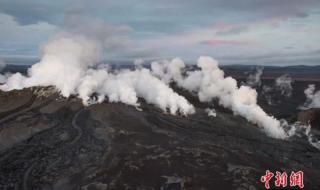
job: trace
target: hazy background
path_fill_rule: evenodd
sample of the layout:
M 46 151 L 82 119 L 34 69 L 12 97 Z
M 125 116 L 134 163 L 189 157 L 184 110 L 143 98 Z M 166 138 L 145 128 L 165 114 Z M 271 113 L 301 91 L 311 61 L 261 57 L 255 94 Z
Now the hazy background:
M 97 36 L 104 44 L 103 59 L 121 62 L 141 58 L 146 60 L 181 57 L 189 63 L 194 61 L 199 55 L 209 55 L 214 57 L 224 64 L 290 65 L 320 65 L 320 1 L 314 0 L 239 0 L 235 1 L 227 0 L 190 0 L 186 1 L 180 0 L 127 0 L 123 1 L 101 0 L 82 1 L 62 0 L 49 1 L 35 0 L 0 0 L 0 57 L 10 64 L 30 64 L 36 62 L 41 54 L 41 45 L 56 33 L 66 28 Z

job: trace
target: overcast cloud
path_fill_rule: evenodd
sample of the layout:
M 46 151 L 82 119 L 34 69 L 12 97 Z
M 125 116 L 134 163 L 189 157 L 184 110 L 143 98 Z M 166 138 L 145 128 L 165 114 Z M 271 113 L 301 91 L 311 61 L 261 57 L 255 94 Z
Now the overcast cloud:
M 299 64 L 320 65 L 320 35 L 320 1 L 314 0 L 239 0 L 235 1 L 229 0 L 139 0 L 128 0 L 124 1 L 104 0 L 79 1 L 65 0 L 46 1 L 38 0 L 0 0 L 0 57 L 38 57 L 40 46 L 56 33 L 63 30 L 72 30 L 93 36 L 104 43 L 105 53 L 102 57 L 107 60 L 133 60 L 138 58 L 149 59 L 169 58 L 179 56 L 189 60 L 194 60 L 200 55 L 208 55 L 221 59 L 221 64 L 257 64 L 288 65 Z

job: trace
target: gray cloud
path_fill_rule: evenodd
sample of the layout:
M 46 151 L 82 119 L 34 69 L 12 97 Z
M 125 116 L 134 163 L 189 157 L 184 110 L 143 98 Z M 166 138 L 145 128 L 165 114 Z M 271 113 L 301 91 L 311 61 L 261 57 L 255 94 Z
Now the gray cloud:
M 315 50 L 317 51 L 305 52 L 291 52 L 283 53 L 285 52 L 279 53 L 272 53 L 261 55 L 250 56 L 246 55 L 240 56 L 226 56 L 218 57 L 222 64 L 238 64 L 259 65 L 275 65 L 273 66 L 282 65 L 319 65 L 320 63 L 320 50 Z
M 14 16 L 20 23 L 25 24 L 35 23 L 40 21 L 53 22 L 61 21 L 61 16 L 70 6 L 73 7 L 79 5 L 84 7 L 92 13 L 96 12 L 112 20 L 134 22 L 150 20 L 154 21 L 158 20 L 172 22 L 172 19 L 183 24 L 187 22 L 194 24 L 201 22 L 209 22 L 207 17 L 216 18 L 220 18 L 226 15 L 234 16 L 236 14 L 239 16 L 236 20 L 246 17 L 246 19 L 252 19 L 256 18 L 260 19 L 264 17 L 299 17 L 303 18 L 308 16 L 308 9 L 313 7 L 319 5 L 319 1 L 315 0 L 270 0 L 266 1 L 246 0 L 239 0 L 235 1 L 229 0 L 191 0 L 187 1 L 181 0 L 165 0 L 161 1 L 151 0 L 135 0 L 117 1 L 103 0 L 86 1 L 82 0 L 78 1 L 70 0 L 65 1 L 61 0 L 50 1 L 32 0 L 5 0 L 0 2 L 0 11 L 7 14 Z
M 100 18 L 95 17 L 91 17 L 85 10 L 81 8 L 77 7 L 69 10 L 65 15 L 63 29 L 75 33 L 79 33 L 87 36 L 97 41 L 102 44 L 104 49 L 111 51 L 116 50 L 121 48 L 123 50 L 128 47 L 130 43 L 130 39 L 128 36 L 129 33 L 133 32 L 133 30 L 130 26 L 126 25 L 115 25 L 108 23 L 104 20 Z
M 218 30 L 217 35 L 223 35 L 221 36 L 226 35 L 232 35 L 241 33 L 247 30 L 248 30 L 248 26 L 247 26 L 241 25 L 243 26 L 237 26 L 232 28 L 228 30 L 219 31 Z
M 23 25 L 32 24 L 34 24 L 43 21 L 41 22 L 55 23 L 58 21 L 57 20 L 61 19 L 61 14 L 64 10 L 65 4 L 63 1 L 53 1 L 27 0 L 22 1 L 18 0 L 2 0 L 4 1 L 0 1 L 0 12 L 13 16 L 16 20 L 18 22 Z
M 96 40 L 102 41 L 107 51 L 106 57 L 128 58 L 143 57 L 169 57 L 173 56 L 194 57 L 204 54 L 223 56 L 228 55 L 227 60 L 232 60 L 232 53 L 244 54 L 238 61 L 243 62 L 259 60 L 264 63 L 274 63 L 276 59 L 280 60 L 286 63 L 296 62 L 305 62 L 317 64 L 319 58 L 315 55 L 308 55 L 302 52 L 305 46 L 310 51 L 314 50 L 315 29 L 299 48 L 295 42 L 303 40 L 304 36 L 295 36 L 296 31 L 286 28 L 280 28 L 284 31 L 267 31 L 263 33 L 257 29 L 270 25 L 283 26 L 281 22 L 285 22 L 291 19 L 298 25 L 294 28 L 298 30 L 304 27 L 308 27 L 315 21 L 304 22 L 314 15 L 316 7 L 320 5 L 320 1 L 314 0 L 270 0 L 266 1 L 260 0 L 187 0 L 126 0 L 122 1 L 108 0 L 57 0 L 53 1 L 31 0 L 2 0 L 0 4 L 0 15 L 7 15 L 11 23 L 11 28 L 2 24 L 0 32 L 0 55 L 20 55 L 36 55 L 38 46 L 47 40 L 54 30 L 66 29 L 73 32 L 83 33 L 89 36 L 95 36 Z M 268 45 L 259 47 L 253 47 L 258 44 L 249 43 L 240 49 L 238 43 L 231 43 L 225 48 L 210 45 L 196 44 L 203 41 L 216 42 L 226 42 L 259 41 L 264 38 L 269 32 L 271 37 L 264 41 Z M 284 58 L 273 53 L 281 50 L 300 52 L 306 55 L 296 58 Z M 231 26 L 226 29 L 215 28 L 220 23 Z M 284 32 L 288 32 L 288 38 L 281 38 Z M 271 53 L 263 58 L 266 52 Z M 282 39 L 283 45 L 279 44 Z

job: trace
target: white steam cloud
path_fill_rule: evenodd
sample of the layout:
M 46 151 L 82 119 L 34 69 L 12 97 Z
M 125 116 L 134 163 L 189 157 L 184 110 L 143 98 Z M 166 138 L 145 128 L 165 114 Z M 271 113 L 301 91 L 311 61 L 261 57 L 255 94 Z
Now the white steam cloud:
M 148 103 L 153 104 L 167 112 L 167 110 L 172 114 L 181 113 L 179 114 L 186 115 L 194 113 L 194 107 L 183 97 L 174 92 L 170 87 L 157 78 L 152 75 L 148 69 L 140 69 L 133 71 L 126 70 L 115 73 L 109 72 L 107 68 L 101 68 L 95 69 L 91 68 L 96 64 L 99 59 L 100 46 L 95 41 L 83 36 L 69 33 L 62 33 L 53 38 L 43 49 L 43 55 L 41 61 L 32 66 L 28 71 L 28 76 L 24 76 L 19 73 L 10 76 L 5 84 L 0 87 L 1 90 L 7 91 L 15 89 L 20 89 L 33 86 L 55 86 L 61 93 L 64 97 L 68 97 L 72 94 L 77 95 L 82 99 L 84 104 L 87 105 L 91 103 L 100 102 L 107 96 L 110 102 L 120 102 L 134 106 L 139 106 L 138 97 L 144 98 Z M 98 101 L 93 101 L 90 96 L 94 93 L 98 93 Z
M 206 108 L 205 111 L 208 115 L 210 117 L 216 117 L 217 115 L 216 110 L 214 109 Z
M 254 74 L 250 74 L 247 79 L 246 84 L 248 86 L 252 87 L 256 87 L 261 85 L 261 75 L 262 77 L 264 67 L 262 66 L 257 66 L 256 68 L 256 72 Z
M 231 77 L 224 77 L 224 73 L 218 66 L 218 62 L 210 57 L 200 57 L 198 60 L 197 65 L 201 70 L 187 72 L 185 78 L 182 74 L 182 70 L 185 66 L 182 60 L 177 58 L 172 60 L 170 63 L 166 62 L 161 66 L 155 62 L 151 64 L 152 72 L 157 76 L 159 76 L 166 82 L 173 80 L 175 82 L 180 86 L 192 92 L 198 93 L 199 100 L 203 102 L 208 102 L 218 98 L 220 105 L 231 109 L 236 114 L 244 117 L 249 121 L 258 125 L 269 135 L 276 138 L 286 138 L 287 134 L 282 127 L 280 121 L 269 115 L 264 112 L 261 107 L 257 105 L 257 92 L 253 89 L 247 86 L 242 86 L 238 87 L 236 80 Z
M 280 93 L 281 96 L 287 97 L 291 97 L 292 95 L 293 88 L 292 85 L 294 81 L 293 80 L 288 74 L 284 74 L 277 78 L 276 78 L 274 83 L 273 86 L 269 86 L 265 85 L 262 86 L 262 93 L 265 97 L 266 100 L 269 105 L 273 105 L 277 102 L 273 100 L 273 96 L 272 95 Z
M 52 85 L 58 88 L 61 92 L 63 96 L 67 97 L 74 93 L 82 78 L 84 77 L 86 68 L 94 64 L 98 59 L 99 47 L 93 42 L 82 36 L 66 33 L 58 35 L 43 47 L 43 55 L 41 61 L 38 63 L 33 65 L 28 71 L 28 77 L 23 76 L 19 73 L 15 74 L 8 78 L 7 83 L 0 88 L 6 91 L 14 89 L 20 89 L 33 86 L 47 86 Z
M 303 109 L 314 108 L 320 108 L 320 90 L 316 91 L 315 92 L 316 88 L 314 84 L 309 84 L 307 90 L 306 88 L 304 92 L 306 96 L 306 101 L 304 105 L 305 106 L 302 106 Z
M 276 89 L 277 89 L 282 93 L 280 94 L 287 97 L 291 97 L 292 93 L 292 88 L 293 90 L 292 85 L 293 81 L 291 77 L 287 75 L 283 75 L 275 79 L 275 85 Z
M 105 96 L 107 96 L 110 102 L 120 102 L 134 106 L 139 106 L 138 97 L 144 98 L 147 103 L 153 104 L 165 111 L 165 113 L 168 109 L 171 114 L 179 113 L 185 115 L 194 113 L 194 107 L 183 97 L 174 92 L 170 87 L 154 76 L 150 72 L 150 70 L 142 68 L 133 71 L 127 70 L 120 71 L 116 73 L 108 73 L 108 71 L 104 69 L 94 70 L 91 69 L 82 81 L 78 89 L 79 97 L 83 99 L 85 105 L 90 101 L 90 95 L 94 92 L 98 93 L 99 95 L 98 101 L 103 101 Z
M 99 40 L 95 37 L 91 38 L 89 34 L 79 35 L 76 31 L 63 32 L 57 35 L 53 38 L 43 47 L 41 60 L 29 69 L 27 76 L 17 73 L 9 76 L 5 84 L 1 85 L 0 89 L 6 91 L 35 86 L 55 86 L 65 98 L 71 95 L 76 95 L 82 99 L 84 105 L 102 102 L 107 98 L 109 102 L 120 102 L 137 107 L 139 107 L 138 98 L 142 98 L 148 103 L 156 106 L 166 112 L 173 114 L 179 113 L 183 115 L 191 114 L 195 112 L 194 108 L 186 99 L 175 92 L 169 85 L 173 80 L 177 85 L 197 94 L 200 101 L 207 102 L 217 99 L 220 105 L 230 109 L 236 114 L 241 116 L 260 127 L 269 135 L 276 138 L 285 138 L 288 136 L 282 127 L 280 121 L 269 115 L 264 112 L 261 107 L 257 105 L 257 92 L 249 86 L 242 86 L 238 87 L 236 80 L 231 77 L 224 77 L 224 73 L 218 66 L 218 62 L 210 57 L 199 57 L 197 65 L 201 70 L 191 71 L 184 73 L 185 65 L 183 61 L 178 58 L 162 63 L 153 62 L 151 65 L 151 70 L 141 67 L 142 61 L 136 61 L 136 70 L 124 70 L 112 72 L 105 67 L 95 67 L 99 60 L 99 54 L 104 47 L 107 40 Z M 255 82 L 259 82 L 263 69 L 259 69 L 257 74 L 253 77 Z M 103 34 L 101 39 L 107 39 Z
M 269 105 L 273 105 L 274 103 L 272 98 L 273 88 L 269 86 L 265 85 L 263 85 L 262 88 L 262 93 L 265 97 L 266 100 Z
M 164 111 L 173 114 L 179 113 L 183 115 L 193 114 L 195 111 L 194 107 L 183 97 L 179 95 L 170 88 L 168 84 L 172 81 L 176 82 L 179 86 L 197 93 L 201 102 L 208 102 L 218 98 L 220 104 L 225 107 L 231 109 L 234 113 L 244 117 L 249 121 L 258 125 L 269 135 L 276 138 L 285 138 L 287 135 L 278 120 L 264 112 L 257 104 L 257 92 L 253 89 L 247 86 L 242 86 L 238 87 L 236 80 L 230 77 L 224 77 L 224 73 L 218 66 L 218 62 L 210 57 L 199 57 L 197 66 L 201 69 L 199 70 L 187 72 L 185 77 L 183 74 L 184 63 L 181 59 L 177 58 L 162 64 L 155 62 L 151 63 L 151 70 L 143 68 L 139 68 L 135 70 L 125 70 L 113 72 L 109 71 L 107 67 L 101 67 L 93 68 L 99 59 L 100 46 L 95 41 L 83 36 L 69 33 L 62 33 L 53 38 L 48 44 L 44 46 L 42 59 L 28 70 L 28 75 L 24 76 L 19 73 L 11 75 L 5 84 L 0 86 L 0 89 L 6 91 L 34 86 L 54 86 L 60 91 L 63 96 L 67 97 L 72 94 L 80 97 L 85 105 L 101 102 L 107 97 L 110 102 L 120 102 L 137 107 L 139 107 L 138 98 L 142 98 L 148 103 L 155 105 Z M 96 99 L 91 98 L 95 95 Z

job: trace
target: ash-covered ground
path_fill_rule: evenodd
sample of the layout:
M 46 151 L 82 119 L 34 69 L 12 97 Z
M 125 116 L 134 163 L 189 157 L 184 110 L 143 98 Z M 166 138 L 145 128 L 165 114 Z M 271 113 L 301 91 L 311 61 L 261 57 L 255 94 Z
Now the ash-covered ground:
M 8 190 L 24 189 L 22 190 L 51 189 L 57 190 L 70 189 L 92 190 L 115 189 L 137 189 L 142 190 L 160 189 L 164 190 L 195 189 L 264 189 L 264 184 L 260 182 L 260 177 L 265 174 L 266 170 L 274 171 L 285 171 L 289 174 L 293 171 L 303 171 L 305 189 L 320 189 L 320 151 L 309 143 L 304 132 L 284 140 L 268 137 L 261 129 L 239 116 L 234 115 L 231 111 L 221 107 L 214 103 L 200 103 L 197 97 L 177 87 L 173 87 L 177 92 L 187 98 L 196 108 L 196 112 L 188 117 L 166 114 L 161 110 L 140 100 L 142 110 L 120 103 L 111 103 L 105 102 L 84 107 L 77 97 L 63 98 L 51 87 L 42 88 L 34 87 L 18 91 L 0 92 L 0 189 Z M 268 113 L 291 122 L 307 117 L 297 108 L 305 102 L 305 96 L 303 92 L 310 83 L 320 85 L 317 81 L 298 80 L 293 83 L 292 94 L 289 98 L 282 95 L 280 91 L 267 91 L 262 87 L 274 85 L 274 79 L 267 78 L 257 87 L 259 105 Z M 216 117 L 209 117 L 205 110 L 209 107 L 214 107 L 216 111 Z M 319 132 L 318 125 L 314 124 L 311 129 L 315 137 Z M 274 188 L 274 181 L 270 181 L 271 187 Z

